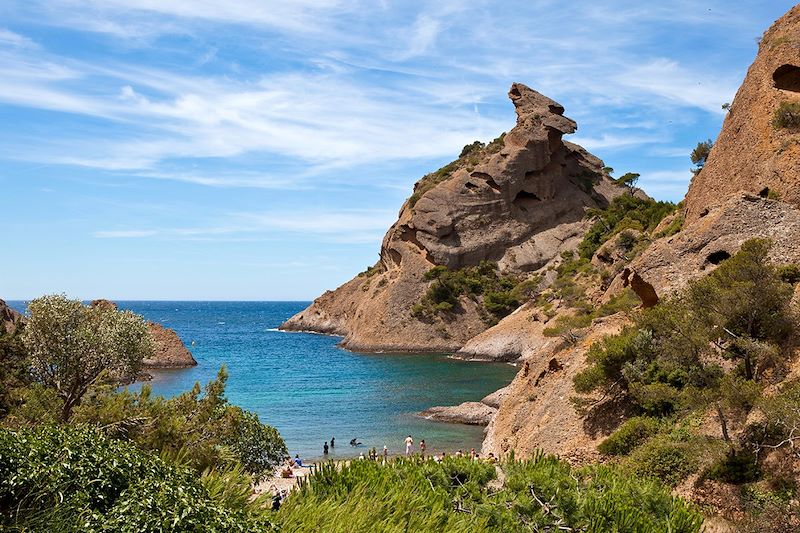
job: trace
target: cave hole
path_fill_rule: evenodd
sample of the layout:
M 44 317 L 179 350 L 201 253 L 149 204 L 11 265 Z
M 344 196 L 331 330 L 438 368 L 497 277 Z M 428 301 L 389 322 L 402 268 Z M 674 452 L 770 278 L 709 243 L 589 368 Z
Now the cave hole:
M 765 187 L 758 193 L 759 197 L 763 198 L 767 198 L 769 197 L 769 193 L 770 191 L 768 187 Z
M 784 64 L 775 70 L 773 74 L 773 79 L 775 88 L 795 92 L 800 92 L 800 67 L 789 64 Z
M 533 206 L 533 204 L 541 201 L 541 199 L 534 193 L 523 190 L 522 189 L 515 197 L 512 203 L 518 208 L 523 211 L 526 211 Z
M 479 187 L 475 184 L 471 182 L 466 182 L 464 186 L 468 191 L 476 191 Z
M 707 257 L 707 262 L 712 263 L 710 264 L 718 265 L 725 260 L 730 258 L 730 254 L 724 250 L 721 250 L 710 253 Z

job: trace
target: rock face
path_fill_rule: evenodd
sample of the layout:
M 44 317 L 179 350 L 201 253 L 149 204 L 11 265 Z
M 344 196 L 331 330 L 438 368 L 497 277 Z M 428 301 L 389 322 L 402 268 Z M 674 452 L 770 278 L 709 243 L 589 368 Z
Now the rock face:
M 589 418 L 578 413 L 570 401 L 571 397 L 576 396 L 573 383 L 574 376 L 586 366 L 585 355 L 591 343 L 605 335 L 618 332 L 624 322 L 621 318 L 615 316 L 600 320 L 595 323 L 587 336 L 573 347 L 554 342 L 540 350 L 529 354 L 512 383 L 506 388 L 507 394 L 500 404 L 497 413 L 488 427 L 481 454 L 504 455 L 513 450 L 517 457 L 527 457 L 539 450 L 557 454 L 575 463 L 583 463 L 597 458 L 596 444 L 616 427 L 622 421 L 618 419 L 607 420 L 600 412 Z
M 509 93 L 517 114 L 517 125 L 502 138 L 480 152 L 475 162 L 466 156 L 418 182 L 414 196 L 402 206 L 398 221 L 389 229 L 382 243 L 379 263 L 366 273 L 319 297 L 313 304 L 284 323 L 280 329 L 344 335 L 342 346 L 355 351 L 455 351 L 487 327 L 476 304 L 465 297 L 450 320 L 421 320 L 411 316 L 410 308 L 424 294 L 428 284 L 422 276 L 433 266 L 444 265 L 453 269 L 477 265 L 482 260 L 496 261 L 502 272 L 530 272 L 546 265 L 566 249 L 574 249 L 588 225 L 584 215 L 586 208 L 604 206 L 623 191 L 603 173 L 603 162 L 576 145 L 562 141 L 562 135 L 574 132 L 577 124 L 563 116 L 564 109 L 558 103 L 521 84 L 513 84 Z
M 771 259 L 777 263 L 800 262 L 800 130 L 773 127 L 773 117 L 782 102 L 800 102 L 800 5 L 778 20 L 761 41 L 759 53 L 735 99 L 733 105 L 704 169 L 694 178 L 686 198 L 686 222 L 679 233 L 653 241 L 645 251 L 618 272 L 600 301 L 606 301 L 629 285 L 647 307 L 685 287 L 691 281 L 706 274 L 738 251 L 746 239 L 765 238 L 772 240 Z M 487 430 L 483 453 L 503 454 L 513 449 L 517 456 L 526 456 L 538 449 L 558 454 L 576 463 L 597 459 L 596 444 L 616 428 L 626 415 L 613 405 L 580 414 L 568 400 L 575 395 L 573 378 L 586 364 L 586 352 L 592 341 L 616 332 L 628 322 L 622 314 L 595 320 L 579 344 L 546 343 L 535 308 L 522 308 L 470 342 L 461 350 L 474 356 L 483 353 L 509 359 L 518 353 L 523 361 L 521 370 L 515 378 Z M 610 240 L 592 260 L 598 266 L 616 266 L 614 255 L 605 252 Z
M 147 369 L 170 368 L 184 368 L 196 366 L 197 362 L 178 336 L 176 332 L 170 328 L 166 328 L 160 324 L 153 322 L 148 322 L 148 329 L 154 341 L 154 353 L 153 358 L 143 360 L 143 368 Z
M 184 368 L 196 366 L 197 362 L 174 330 L 165 327 L 160 324 L 148 321 L 147 327 L 154 342 L 154 352 L 153 357 L 142 361 L 142 369 Z M 102 299 L 91 301 L 91 306 L 102 306 L 117 309 L 117 305 L 109 300 Z
M 630 276 L 632 286 L 635 278 L 659 296 L 663 297 L 685 286 L 690 281 L 708 273 L 725 259 L 735 254 L 746 240 L 753 238 L 766 238 L 772 240 L 771 257 L 777 263 L 800 262 L 800 211 L 790 204 L 749 195 L 740 195 L 729 200 L 692 225 L 673 236 L 656 241 L 639 257 L 632 262 L 628 269 L 635 274 Z M 609 293 L 619 292 L 625 284 L 624 272 L 609 286 Z
M 2 300 L 0 300 L 0 332 L 11 333 L 15 330 L 22 317 L 18 312 L 11 308 Z
M 465 402 L 457 406 L 447 407 L 433 407 L 421 412 L 419 416 L 432 420 L 446 422 L 485 426 L 489 424 L 497 411 L 497 409 L 481 402 Z
M 784 101 L 800 105 L 800 6 L 795 6 L 766 32 L 760 42 L 758 54 L 733 102 L 720 134 L 702 171 L 693 179 L 686 197 L 687 225 L 693 225 L 705 215 L 741 191 L 756 195 L 767 196 L 772 190 L 785 201 L 800 207 L 800 128 L 774 127 L 773 122 L 774 115 Z

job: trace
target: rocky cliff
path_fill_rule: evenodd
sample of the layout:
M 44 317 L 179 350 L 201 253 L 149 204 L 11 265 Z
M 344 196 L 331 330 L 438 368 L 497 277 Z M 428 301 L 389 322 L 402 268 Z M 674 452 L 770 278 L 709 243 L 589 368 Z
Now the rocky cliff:
M 691 225 L 741 191 L 765 197 L 778 198 L 800 207 L 800 6 L 795 6 L 766 32 L 760 42 L 758 54 L 734 100 L 718 137 L 703 169 L 693 180 L 686 197 L 687 224 Z
M 743 242 L 754 237 L 772 240 L 771 259 L 776 263 L 800 263 L 800 129 L 779 126 L 773 122 L 782 102 L 800 102 L 800 6 L 792 9 L 764 34 L 755 60 L 739 90 L 704 169 L 693 179 L 686 198 L 685 224 L 678 233 L 658 238 L 659 232 L 676 218 L 669 218 L 646 238 L 647 246 L 618 269 L 615 277 L 606 285 L 594 284 L 604 292 L 591 298 L 596 307 L 631 287 L 640 297 L 647 306 L 687 286 L 688 282 L 707 274 L 739 250 Z M 572 379 L 586 364 L 586 352 L 593 341 L 615 332 L 629 321 L 623 313 L 593 321 L 579 341 L 567 343 L 542 332 L 559 317 L 543 316 L 542 309 L 530 303 L 466 344 L 459 353 L 502 359 L 521 358 L 522 366 L 489 426 L 483 452 L 501 453 L 513 449 L 518 456 L 526 456 L 540 449 L 559 454 L 578 462 L 597 459 L 596 444 L 624 420 L 624 412 L 594 412 L 592 416 L 578 413 L 568 399 L 576 395 Z M 602 247 L 592 260 L 593 264 L 607 264 Z
M 15 330 L 17 325 L 22 317 L 18 312 L 11 308 L 2 300 L 0 300 L 0 331 L 10 333 Z
M 283 330 L 320 332 L 344 336 L 342 346 L 357 351 L 456 351 L 491 325 L 479 302 L 462 296 L 452 312 L 426 317 L 412 316 L 412 307 L 424 295 L 430 283 L 424 274 L 437 264 L 452 269 L 472 267 L 488 260 L 496 264 L 500 272 L 521 275 L 544 268 L 565 250 L 574 249 L 587 228 L 586 209 L 601 207 L 623 192 L 604 172 L 603 163 L 580 147 L 562 140 L 562 136 L 576 131 L 576 123 L 565 117 L 562 105 L 521 84 L 513 84 L 508 95 L 516 109 L 517 123 L 512 130 L 487 145 L 467 145 L 458 160 L 422 178 L 415 186 L 414 193 L 402 207 L 399 218 L 383 238 L 379 263 L 335 290 L 327 292 L 281 326 Z

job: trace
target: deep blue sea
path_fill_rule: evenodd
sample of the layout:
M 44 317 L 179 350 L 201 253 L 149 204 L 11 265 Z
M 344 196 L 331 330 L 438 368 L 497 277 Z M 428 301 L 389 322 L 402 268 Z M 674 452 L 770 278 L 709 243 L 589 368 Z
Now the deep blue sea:
M 155 394 L 170 396 L 189 390 L 195 382 L 204 383 L 215 377 L 221 365 L 226 365 L 229 373 L 227 395 L 231 402 L 257 413 L 263 422 L 273 425 L 280 431 L 291 453 L 309 459 L 321 458 L 323 443 L 335 435 L 336 444 L 330 458 L 353 456 L 374 446 L 380 450 L 385 444 L 392 453 L 400 453 L 404 437 L 411 433 L 416 442 L 425 438 L 429 451 L 467 449 L 481 446 L 483 428 L 433 422 L 417 417 L 415 413 L 434 405 L 451 405 L 478 399 L 510 382 L 516 371 L 511 365 L 453 360 L 442 354 L 417 355 L 399 354 L 356 354 L 336 347 L 339 338 L 312 334 L 279 332 L 276 328 L 286 319 L 307 306 L 309 302 L 207 302 L 119 301 L 118 305 L 175 330 L 192 352 L 199 366 L 185 370 L 151 371 L 154 378 L 150 383 Z M 356 436 L 364 445 L 353 449 L 347 443 Z M 7 302 L 14 308 L 24 312 L 25 302 Z

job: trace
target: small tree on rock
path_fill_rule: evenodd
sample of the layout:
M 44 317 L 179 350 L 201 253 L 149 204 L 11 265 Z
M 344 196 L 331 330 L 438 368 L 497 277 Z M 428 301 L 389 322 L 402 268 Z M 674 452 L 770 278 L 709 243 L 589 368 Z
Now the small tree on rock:
M 628 172 L 619 178 L 614 181 L 619 185 L 628 188 L 629 194 L 634 195 L 637 189 L 636 186 L 640 177 L 639 173 Z
M 697 146 L 693 149 L 690 155 L 690 158 L 695 167 L 692 172 L 696 175 L 702 170 L 713 146 L 713 141 L 710 139 L 698 143 Z
M 111 306 L 102 305 L 87 307 L 77 300 L 71 300 L 62 295 L 50 295 L 33 300 L 28 307 L 30 315 L 22 335 L 23 344 L 30 359 L 31 372 L 34 379 L 46 387 L 53 389 L 63 402 L 61 417 L 62 421 L 68 421 L 74 408 L 90 388 L 96 385 L 128 380 L 134 377 L 140 368 L 142 359 L 151 356 L 153 352 L 152 339 L 143 318 L 129 311 L 118 311 Z

